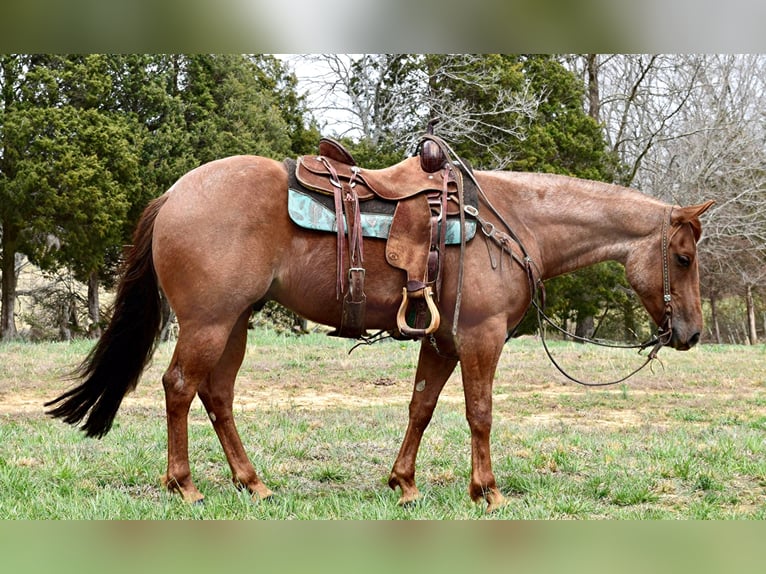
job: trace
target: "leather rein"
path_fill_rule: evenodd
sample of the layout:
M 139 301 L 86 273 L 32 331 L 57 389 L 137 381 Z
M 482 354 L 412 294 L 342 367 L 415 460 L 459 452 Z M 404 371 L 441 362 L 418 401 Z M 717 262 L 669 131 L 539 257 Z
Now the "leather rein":
M 531 295 L 529 307 L 535 306 L 540 337 L 549 360 L 561 374 L 571 381 L 584 386 L 595 387 L 610 386 L 623 382 L 637 373 L 657 358 L 658 351 L 670 342 L 672 335 L 672 316 L 673 312 L 669 270 L 669 245 L 672 237 L 669 233 L 672 207 L 664 208 L 661 232 L 661 253 L 663 284 L 663 302 L 665 306 L 663 320 L 654 336 L 643 343 L 629 345 L 576 336 L 556 325 L 545 312 L 545 288 L 542 279 L 535 279 L 536 266 L 521 241 L 512 230 L 510 226 L 488 199 L 472 174 L 469 174 L 478 188 L 481 200 L 506 229 L 508 233 L 498 230 L 494 224 L 481 217 L 476 209 L 466 206 L 464 211 L 477 220 L 483 234 L 500 246 L 502 251 L 507 251 L 513 260 L 524 270 L 528 280 Z M 562 333 L 578 341 L 611 348 L 638 349 L 639 353 L 647 348 L 652 347 L 644 362 L 628 374 L 616 380 L 607 382 L 592 382 L 580 380 L 566 372 L 554 358 L 547 344 L 545 336 L 545 322 Z M 516 245 L 521 253 L 521 257 L 513 251 L 512 244 Z M 492 260 L 493 268 L 497 267 Z
M 657 358 L 658 351 L 670 342 L 672 335 L 672 317 L 673 313 L 669 271 L 669 245 L 672 237 L 669 233 L 672 207 L 664 208 L 661 232 L 661 257 L 662 263 L 664 315 L 662 323 L 653 337 L 642 343 L 629 345 L 576 336 L 557 326 L 545 312 L 545 287 L 538 267 L 532 259 L 521 240 L 488 198 L 471 170 L 443 139 L 429 134 L 425 139 L 431 139 L 441 147 L 449 161 L 446 166 L 447 171 L 456 168 L 472 180 L 477 189 L 479 199 L 502 225 L 506 231 L 501 230 L 494 224 L 481 216 L 478 209 L 463 203 L 462 182 L 458 177 L 458 198 L 449 198 L 459 203 L 461 229 L 465 229 L 465 215 L 476 220 L 483 235 L 501 248 L 499 263 L 494 260 L 491 251 L 489 255 L 493 270 L 502 264 L 502 253 L 507 252 L 513 261 L 524 270 L 530 291 L 530 301 L 528 308 L 535 306 L 540 337 L 549 360 L 561 374 L 571 381 L 584 386 L 599 387 L 619 384 L 636 374 Z M 642 350 L 652 347 L 643 363 L 627 375 L 616 380 L 607 382 L 591 382 L 579 380 L 565 371 L 554 358 L 548 347 L 545 336 L 545 323 L 574 340 L 605 347 Z M 453 338 L 457 331 L 461 302 L 463 278 L 463 262 L 465 251 L 465 237 L 463 232 L 461 236 L 461 248 L 457 294 L 452 331 Z M 368 345 L 389 337 L 381 332 L 370 337 L 364 337 L 350 349 L 349 354 L 360 345 Z M 435 339 L 431 334 L 429 341 L 441 355 Z M 513 249 L 515 245 L 520 254 Z M 337 288 L 342 291 L 342 284 Z

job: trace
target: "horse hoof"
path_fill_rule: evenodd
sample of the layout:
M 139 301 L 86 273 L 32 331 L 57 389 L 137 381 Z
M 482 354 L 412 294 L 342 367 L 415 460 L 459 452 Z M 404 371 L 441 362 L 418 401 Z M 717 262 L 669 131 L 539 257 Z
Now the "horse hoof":
M 402 496 L 398 499 L 397 505 L 403 508 L 408 509 L 415 507 L 419 503 L 420 499 L 419 493 L 414 495 Z
M 488 514 L 494 512 L 507 505 L 507 501 L 502 495 L 498 495 L 487 499 L 487 506 L 486 511 Z
M 271 504 L 276 502 L 277 498 L 271 491 L 268 495 L 261 495 L 255 493 L 251 495 L 251 499 L 253 503 L 267 503 Z

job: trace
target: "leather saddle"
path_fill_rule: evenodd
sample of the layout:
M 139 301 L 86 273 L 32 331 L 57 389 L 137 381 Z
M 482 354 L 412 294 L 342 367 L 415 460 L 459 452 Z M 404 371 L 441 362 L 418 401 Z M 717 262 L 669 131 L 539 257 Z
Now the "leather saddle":
M 308 155 L 297 158 L 295 177 L 304 188 L 333 198 L 336 216 L 337 248 L 337 297 L 343 296 L 343 314 L 340 328 L 330 335 L 357 338 L 365 337 L 364 317 L 366 298 L 363 291 L 365 275 L 360 215 L 365 202 L 374 203 L 386 202 L 392 204 L 394 213 L 385 249 L 386 259 L 390 265 L 405 272 L 407 279 L 402 292 L 402 300 L 397 317 L 398 336 L 405 338 L 422 338 L 436 331 L 441 323 L 437 302 L 440 289 L 447 217 L 458 215 L 466 203 L 476 206 L 476 191 L 471 184 L 467 194 L 463 179 L 462 162 L 448 160 L 448 148 L 438 137 L 426 135 L 419 146 L 420 153 L 384 169 L 367 169 L 359 167 L 351 154 L 336 140 L 329 138 L 320 139 L 319 155 Z

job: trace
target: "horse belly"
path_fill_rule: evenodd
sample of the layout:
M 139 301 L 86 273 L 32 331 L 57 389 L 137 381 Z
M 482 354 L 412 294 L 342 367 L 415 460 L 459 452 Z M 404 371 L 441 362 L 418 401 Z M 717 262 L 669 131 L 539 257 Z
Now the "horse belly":
M 271 298 L 311 321 L 335 327 L 339 326 L 342 312 L 342 295 L 338 298 L 338 284 L 336 242 L 336 235 L 310 232 L 296 228 L 291 251 L 282 261 L 269 294 Z M 406 280 L 404 273 L 388 265 L 384 257 L 385 241 L 369 239 L 364 242 L 364 262 L 365 274 L 364 291 L 366 298 L 366 328 L 371 329 L 394 329 L 396 322 L 395 318 L 402 296 L 402 289 Z M 344 287 L 347 288 L 347 280 L 344 276 Z M 346 267 L 349 261 L 346 255 L 345 261 Z

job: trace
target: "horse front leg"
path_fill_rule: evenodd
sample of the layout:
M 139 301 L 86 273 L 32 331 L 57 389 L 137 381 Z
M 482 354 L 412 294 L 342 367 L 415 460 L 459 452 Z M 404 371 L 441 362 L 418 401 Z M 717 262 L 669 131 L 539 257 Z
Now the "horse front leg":
M 431 419 L 441 390 L 457 364 L 457 359 L 441 357 L 432 345 L 424 340 L 421 344 L 420 352 L 413 391 L 409 407 L 409 421 L 406 433 L 391 472 L 388 483 L 392 489 L 401 488 L 401 496 L 397 504 L 403 505 L 413 502 L 420 496 L 415 483 L 415 464 L 418 450 L 423 434 Z
M 475 502 L 483 499 L 487 504 L 487 511 L 491 512 L 504 504 L 505 500 L 497 487 L 492 468 L 490 450 L 490 435 L 492 423 L 492 389 L 496 369 L 505 339 L 504 324 L 502 329 L 498 328 L 501 333 L 495 333 L 486 326 L 480 331 L 471 336 L 464 336 L 460 339 L 467 342 L 461 346 L 461 368 L 466 406 L 466 415 L 471 434 L 471 457 L 472 467 L 469 494 Z

